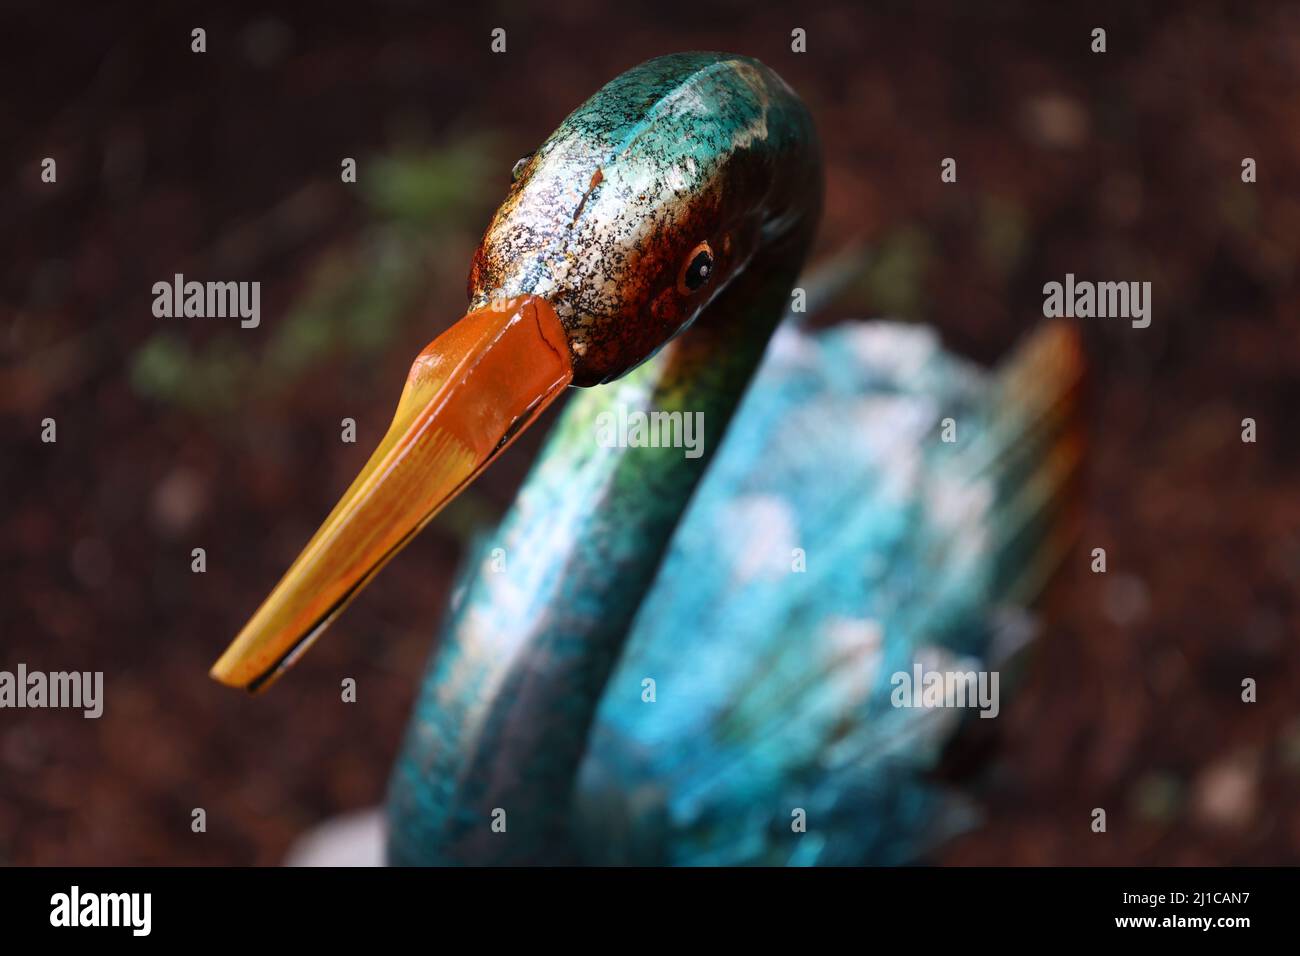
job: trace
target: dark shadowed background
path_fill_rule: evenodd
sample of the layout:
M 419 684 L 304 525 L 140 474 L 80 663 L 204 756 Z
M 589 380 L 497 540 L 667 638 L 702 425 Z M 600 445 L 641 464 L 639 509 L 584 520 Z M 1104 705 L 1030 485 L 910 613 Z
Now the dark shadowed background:
M 479 13 L 391 1 L 353 10 L 101 3 L 59 13 L 44 2 L 10 2 L 0 16 L 0 501 L 0 669 L 104 670 L 106 710 L 98 722 L 67 711 L 0 710 L 0 864 L 276 863 L 297 834 L 332 814 L 377 803 L 466 538 L 505 509 L 546 429 L 533 430 L 393 562 L 294 672 L 257 700 L 215 685 L 205 672 L 333 505 L 384 430 L 412 356 L 463 311 L 469 257 L 519 158 L 610 77 L 653 55 L 695 48 L 754 54 L 781 73 L 809 103 L 823 136 L 829 193 L 819 255 L 863 236 L 876 256 L 836 316 L 891 315 L 936 324 L 952 347 L 989 362 L 1041 316 L 1043 282 L 1077 277 L 1153 282 L 1153 324 L 1083 320 L 1092 367 L 1084 536 L 1050 603 L 1051 621 L 1023 692 L 1003 708 L 1000 749 L 980 789 L 989 820 L 937 857 L 952 864 L 1300 862 L 1300 383 L 1297 252 L 1300 229 L 1300 9 L 1269 5 L 1140 3 L 1025 13 L 1015 4 L 800 3 L 784 10 L 728 1 L 492 5 Z M 261 281 L 261 323 L 153 318 L 151 285 L 180 272 L 190 279 Z M 341 158 L 357 158 L 359 183 L 340 182 Z M 940 183 L 940 160 L 958 159 L 958 183 Z M 1091 808 L 1108 809 L 1108 833 L 1090 832 Z M 1091 548 L 1107 549 L 1107 574 L 1089 572 Z M 207 53 L 190 53 L 190 28 L 207 29 Z M 1107 28 L 1108 53 L 1089 52 L 1094 26 Z M 1258 680 L 1259 703 L 1241 703 L 1242 678 Z M 57 158 L 57 184 L 39 181 L 44 156 Z M 790 52 L 791 28 L 807 30 L 807 54 Z M 358 702 L 340 702 L 342 678 L 357 678 Z M 507 53 L 491 54 L 489 32 L 507 29 Z M 57 419 L 57 444 L 40 443 L 43 418 Z M 1242 418 L 1258 421 L 1258 443 L 1241 443 Z M 342 418 L 357 420 L 357 444 L 340 442 Z M 1241 182 L 1242 158 L 1258 161 L 1258 183 Z M 190 832 L 194 807 L 207 809 L 207 833 Z M 190 573 L 194 547 L 206 549 L 207 573 Z

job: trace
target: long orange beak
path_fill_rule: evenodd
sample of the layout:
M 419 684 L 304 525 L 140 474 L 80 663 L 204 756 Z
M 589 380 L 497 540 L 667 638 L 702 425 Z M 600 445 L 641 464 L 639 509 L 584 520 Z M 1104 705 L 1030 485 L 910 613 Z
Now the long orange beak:
M 492 304 L 465 316 L 426 347 L 413 364 L 390 427 L 372 457 L 288 571 L 211 670 L 211 676 L 225 684 L 254 691 L 267 687 L 296 660 L 386 563 L 555 399 L 571 380 L 572 370 L 563 329 L 553 309 L 543 299 L 528 296 Z

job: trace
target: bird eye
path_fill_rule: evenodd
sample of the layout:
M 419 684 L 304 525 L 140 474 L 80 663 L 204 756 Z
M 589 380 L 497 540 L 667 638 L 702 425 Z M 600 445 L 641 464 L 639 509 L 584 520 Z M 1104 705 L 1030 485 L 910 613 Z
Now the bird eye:
M 714 265 L 713 251 L 707 242 L 701 242 L 687 255 L 678 279 L 678 291 L 685 295 L 697 291 L 705 285 L 712 276 Z
M 529 153 L 518 159 L 512 168 L 511 175 L 511 182 L 514 183 L 518 181 L 524 169 L 534 154 Z

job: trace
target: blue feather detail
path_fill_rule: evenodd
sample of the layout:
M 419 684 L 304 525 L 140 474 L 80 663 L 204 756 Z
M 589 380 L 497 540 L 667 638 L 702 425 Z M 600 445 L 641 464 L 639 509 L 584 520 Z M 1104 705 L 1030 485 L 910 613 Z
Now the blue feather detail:
M 931 771 L 968 712 L 891 706 L 892 675 L 921 663 L 928 670 L 980 671 L 1002 666 L 1008 602 L 1031 600 L 1026 571 L 1045 567 L 1060 518 L 1058 495 L 1078 461 L 1070 449 L 1072 395 L 1081 369 L 1072 339 L 1058 328 L 1046 328 L 997 375 L 945 353 L 932 330 L 889 323 L 847 323 L 816 334 L 787 324 L 779 331 L 677 528 L 601 699 L 574 791 L 568 824 L 574 858 L 594 863 L 821 865 L 912 862 L 976 818 L 968 799 L 935 783 Z M 557 445 L 582 444 L 562 428 L 628 393 L 615 388 L 566 413 Z M 545 459 L 526 488 L 547 487 Z M 955 420 L 956 442 L 942 441 L 945 418 Z M 642 700 L 644 678 L 655 680 L 655 701 Z M 440 722 L 427 700 L 419 717 L 427 724 Z M 431 772 L 406 762 L 407 779 Z M 806 833 L 791 827 L 799 810 L 806 819 Z M 536 508 L 526 492 L 520 506 Z

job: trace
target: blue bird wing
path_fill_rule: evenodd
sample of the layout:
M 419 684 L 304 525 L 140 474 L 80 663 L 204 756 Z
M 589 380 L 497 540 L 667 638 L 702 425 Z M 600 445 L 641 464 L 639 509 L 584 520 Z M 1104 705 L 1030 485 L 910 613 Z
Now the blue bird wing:
M 814 333 L 783 325 L 680 525 L 600 705 L 574 801 L 574 829 L 587 859 L 609 863 L 728 864 L 907 863 L 973 820 L 970 803 L 932 778 L 940 755 L 970 710 L 892 706 L 893 674 L 924 670 L 985 671 L 999 667 L 1033 630 L 1025 612 L 1071 540 L 1068 486 L 1081 454 L 1073 414 L 1082 366 L 1074 331 L 1063 324 L 1044 326 L 993 374 L 944 351 L 933 330 L 875 321 L 844 324 Z

